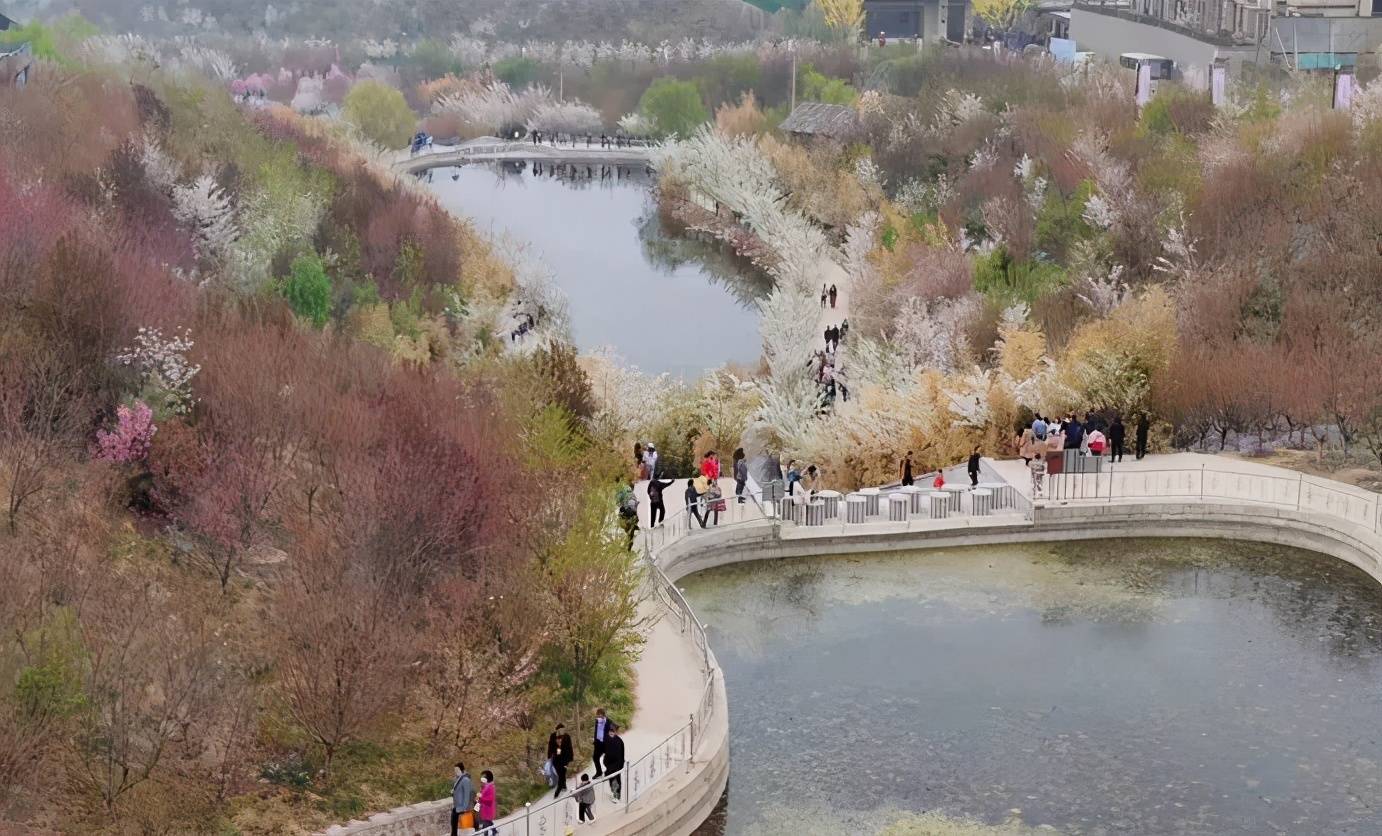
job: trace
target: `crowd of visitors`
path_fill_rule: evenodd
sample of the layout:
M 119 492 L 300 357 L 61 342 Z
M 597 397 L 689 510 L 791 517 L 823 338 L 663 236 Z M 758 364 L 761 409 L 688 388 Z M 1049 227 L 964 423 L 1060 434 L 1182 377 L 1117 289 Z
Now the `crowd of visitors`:
M 497 789 L 492 771 L 486 770 L 481 773 L 478 789 L 463 762 L 456 762 L 452 783 L 452 806 L 450 818 L 450 833 L 454 836 L 464 831 L 485 834 L 497 834 Z M 622 789 L 622 776 L 626 761 L 623 741 L 619 734 L 619 726 L 608 718 L 603 708 L 597 708 L 593 722 L 591 746 L 595 780 L 607 775 L 613 800 L 620 800 Z M 542 772 L 549 785 L 554 788 L 554 800 L 568 791 L 567 772 L 575 757 L 573 743 L 563 724 L 558 723 L 549 736 Z M 595 820 L 595 786 L 589 773 L 582 773 L 578 784 L 572 793 L 578 805 L 578 821 L 583 822 Z
M 844 367 L 841 361 L 840 348 L 841 342 L 847 337 L 849 325 L 846 318 L 838 325 L 829 325 L 824 332 L 824 348 L 815 352 L 809 362 L 813 377 L 820 389 L 822 410 L 831 408 L 838 396 L 844 403 L 850 399 Z M 828 295 L 833 306 L 834 288 L 830 287 Z M 828 294 L 823 291 L 823 304 Z
M 529 141 L 534 145 L 546 144 L 555 147 L 565 146 L 577 149 L 583 141 L 586 148 L 592 148 L 598 139 L 600 149 L 610 149 L 640 146 L 645 147 L 650 144 L 648 139 L 643 137 L 631 137 L 619 132 L 612 134 L 601 133 L 597 138 L 593 133 L 576 134 L 561 132 L 543 131 L 534 129 L 529 131 Z
M 1123 462 L 1126 450 L 1126 427 L 1120 415 L 1115 413 L 1109 420 L 1097 413 L 1086 413 L 1083 422 L 1072 411 L 1061 418 L 1048 418 L 1038 413 L 1029 426 L 1020 427 L 1015 444 L 1019 455 L 1031 470 L 1033 495 L 1041 495 L 1044 485 L 1044 477 L 1049 473 L 1059 473 L 1064 464 L 1066 451 L 1074 450 L 1083 455 L 1102 457 L 1106 454 L 1110 463 Z M 1150 423 L 1148 415 L 1144 412 L 1139 414 L 1135 424 L 1134 457 L 1139 460 L 1146 456 Z

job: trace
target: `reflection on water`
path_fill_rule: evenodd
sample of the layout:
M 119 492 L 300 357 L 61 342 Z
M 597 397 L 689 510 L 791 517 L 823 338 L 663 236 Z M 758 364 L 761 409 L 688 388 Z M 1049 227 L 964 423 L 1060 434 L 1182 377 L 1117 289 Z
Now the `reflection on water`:
M 729 693 L 732 769 L 727 804 L 703 834 L 870 833 L 923 810 L 996 824 L 1018 815 L 1027 826 L 1049 826 L 1068 833 L 1380 833 L 1382 816 L 1382 588 L 1363 573 L 1332 558 L 1280 547 L 1192 539 L 982 547 L 915 554 L 783 561 L 720 569 L 685 580 L 688 597 L 709 625 Z
M 611 345 L 646 371 L 694 375 L 727 362 L 754 364 L 760 353 L 755 303 L 771 289 L 767 279 L 718 243 L 668 234 L 660 221 L 651 190 L 654 180 L 644 167 L 522 162 L 432 169 L 423 177 L 449 210 L 473 220 L 480 231 L 506 234 L 515 242 L 532 246 L 554 273 L 556 281 L 569 297 L 575 342 L 583 351 Z

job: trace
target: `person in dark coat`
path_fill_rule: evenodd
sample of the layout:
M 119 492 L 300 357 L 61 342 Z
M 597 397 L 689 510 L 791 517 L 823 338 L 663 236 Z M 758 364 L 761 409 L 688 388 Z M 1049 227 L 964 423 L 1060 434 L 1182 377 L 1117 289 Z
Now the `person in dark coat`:
M 902 486 L 914 486 L 913 459 L 913 452 L 909 450 L 900 464 L 900 480 Z
M 567 767 L 574 759 L 573 749 L 570 735 L 565 732 L 564 724 L 558 724 L 550 736 L 548 741 L 547 754 L 552 763 L 557 776 L 554 798 L 559 797 L 561 793 L 567 789 L 566 778 Z
M 609 785 L 614 801 L 619 801 L 622 789 L 622 771 L 625 764 L 625 752 L 624 743 L 618 733 L 619 727 L 614 724 L 610 724 L 609 731 L 605 745 L 604 760 L 605 773 L 610 776 Z
M 744 495 L 747 483 L 748 475 L 746 456 L 743 448 L 737 448 L 733 455 L 732 475 L 735 481 L 735 491 L 738 505 L 746 502 Z
M 836 307 L 838 292 L 836 285 L 830 285 L 828 294 L 830 306 L 832 309 Z
M 1069 418 L 1068 423 L 1064 424 L 1065 437 L 1064 448 L 1068 450 L 1071 449 L 1079 450 L 1084 436 L 1084 428 L 1080 423 L 1076 417 L 1072 414 Z
M 595 778 L 603 776 L 603 767 L 602 760 L 605 749 L 605 744 L 609 736 L 610 723 L 603 708 L 597 708 L 595 714 L 592 745 L 595 770 Z
M 980 470 L 981 455 L 980 454 L 980 448 L 976 445 L 969 456 L 967 469 L 971 480 L 971 487 L 977 487 Z
M 695 479 L 688 479 L 686 490 L 684 495 L 688 513 L 699 523 L 701 528 L 706 528 L 706 523 L 705 518 L 700 507 L 700 492 L 695 488 Z
M 1119 415 L 1115 415 L 1114 419 L 1108 430 L 1108 437 L 1111 447 L 1110 462 L 1121 462 L 1124 454 L 1125 436 L 1125 427 Z
M 665 520 L 665 507 L 663 495 L 664 490 L 674 484 L 673 480 L 659 480 L 653 477 L 648 483 L 649 513 L 649 528 L 654 527 Z
M 1140 414 L 1136 428 L 1135 443 L 1135 456 L 1138 461 L 1146 455 L 1147 451 L 1149 428 L 1149 419 L 1145 412 Z

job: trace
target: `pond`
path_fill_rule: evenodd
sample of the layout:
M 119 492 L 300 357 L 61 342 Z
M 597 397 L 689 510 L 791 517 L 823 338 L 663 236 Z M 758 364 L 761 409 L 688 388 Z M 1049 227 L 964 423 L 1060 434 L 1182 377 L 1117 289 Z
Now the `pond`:
M 982 547 L 917 553 L 775 561 L 710 571 L 682 581 L 690 601 L 708 625 L 729 693 L 732 770 L 726 800 L 700 834 L 874 833 L 924 812 L 935 829 L 898 827 L 897 833 L 946 832 L 964 821 L 1083 834 L 1377 834 L 1382 826 L 1382 587 L 1355 568 L 1328 557 L 1282 547 L 1201 540 L 1135 540 Z
M 508 236 L 515 244 L 533 247 L 569 299 L 574 341 L 581 351 L 610 347 L 645 371 L 694 377 L 726 363 L 755 365 L 761 352 L 755 301 L 770 291 L 770 281 L 721 245 L 672 234 L 662 224 L 653 195 L 654 176 L 642 166 L 610 166 L 519 162 L 435 168 L 423 177 L 449 211 L 471 219 L 479 231 Z

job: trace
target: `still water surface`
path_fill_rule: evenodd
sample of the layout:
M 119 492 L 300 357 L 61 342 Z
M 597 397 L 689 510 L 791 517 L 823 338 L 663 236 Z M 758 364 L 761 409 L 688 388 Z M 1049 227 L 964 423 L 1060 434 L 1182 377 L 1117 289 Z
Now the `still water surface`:
M 481 232 L 507 235 L 517 245 L 531 246 L 553 272 L 555 281 L 569 297 L 574 340 L 581 351 L 610 347 L 646 371 L 696 375 L 729 362 L 754 365 L 761 352 L 754 301 L 769 291 L 768 281 L 718 245 L 671 235 L 662 226 L 652 194 L 653 178 L 640 166 L 609 168 L 603 177 L 599 166 L 555 167 L 525 163 L 436 168 L 423 178 L 450 211 L 471 219 Z
M 702 834 L 871 833 L 919 811 L 995 824 L 1019 814 L 1023 824 L 1082 834 L 1382 834 L 1382 587 L 1351 566 L 1313 553 L 1264 545 L 1191 540 L 1149 540 L 985 547 L 898 555 L 790 560 L 713 570 L 683 581 L 691 602 L 708 624 L 729 694 L 732 768 L 727 801 Z

